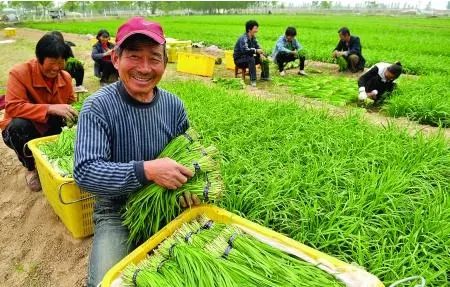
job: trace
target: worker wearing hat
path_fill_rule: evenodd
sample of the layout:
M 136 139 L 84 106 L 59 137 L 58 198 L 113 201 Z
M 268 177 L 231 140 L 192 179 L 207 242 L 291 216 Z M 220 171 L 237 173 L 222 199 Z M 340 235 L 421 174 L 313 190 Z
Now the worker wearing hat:
M 120 76 L 119 81 L 102 88 L 86 100 L 80 113 L 77 132 L 74 169 L 74 178 L 80 187 L 97 196 L 94 211 L 94 222 L 95 226 L 93 245 L 89 262 L 88 286 L 97 286 L 107 271 L 131 251 L 132 247 L 128 246 L 128 229 L 122 224 L 121 212 L 129 195 L 150 183 L 155 183 L 167 189 L 175 189 L 180 187 L 193 175 L 191 171 L 170 158 L 156 158 L 172 139 L 188 130 L 189 123 L 182 101 L 175 95 L 158 87 L 167 63 L 164 32 L 158 23 L 148 21 L 136 16 L 119 27 L 116 36 L 116 45 L 111 55 L 112 61 Z M 180 200 L 182 205 L 200 204 L 198 198 L 187 193 Z

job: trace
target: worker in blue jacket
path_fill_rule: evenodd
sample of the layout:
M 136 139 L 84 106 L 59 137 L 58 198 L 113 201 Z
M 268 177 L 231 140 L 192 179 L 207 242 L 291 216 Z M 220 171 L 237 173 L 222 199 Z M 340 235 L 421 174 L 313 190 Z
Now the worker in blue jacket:
M 298 58 L 300 63 L 299 67 L 300 69 L 298 73 L 300 75 L 306 75 L 304 70 L 305 62 L 305 56 L 302 50 L 302 47 L 296 38 L 297 32 L 294 27 L 287 27 L 284 35 L 279 37 L 272 55 L 274 61 L 278 66 L 279 71 L 281 76 L 285 75 L 284 67 L 286 63 L 294 61 Z

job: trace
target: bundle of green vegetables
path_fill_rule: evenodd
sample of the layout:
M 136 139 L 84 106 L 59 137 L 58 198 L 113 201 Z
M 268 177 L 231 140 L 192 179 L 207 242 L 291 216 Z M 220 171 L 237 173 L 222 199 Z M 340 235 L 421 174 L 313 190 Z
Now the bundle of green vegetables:
M 342 57 L 336 57 L 336 63 L 337 63 L 339 67 L 339 71 L 343 71 L 347 70 L 348 64 L 346 60 Z
M 76 127 L 69 128 L 64 126 L 61 133 L 57 137 L 56 141 L 49 141 L 42 144 L 38 146 L 39 149 L 47 159 L 53 167 L 61 176 L 66 177 L 73 177 L 74 148 L 75 141 L 76 135 Z
M 204 148 L 198 141 L 198 135 L 193 129 L 189 129 L 186 133 L 177 137 L 170 142 L 158 157 L 161 158 L 168 157 L 185 166 L 193 172 L 194 176 L 185 183 L 182 187 L 175 190 L 168 190 L 154 183 L 147 186 L 136 192 L 129 197 L 123 216 L 123 222 L 128 228 L 130 232 L 129 239 L 130 244 L 134 243 L 136 244 L 149 238 L 153 234 L 176 217 L 182 211 L 178 201 L 179 197 L 187 191 L 198 196 L 198 198 L 204 202 L 214 202 L 220 198 L 223 192 L 223 183 L 220 175 L 218 163 L 216 161 L 218 154 L 217 148 L 211 146 Z
M 84 102 L 90 95 L 86 94 L 77 94 L 78 98 L 76 102 L 72 103 L 71 105 L 78 113 L 81 112 L 82 107 Z M 72 127 L 77 124 L 78 117 L 77 119 L 77 117 L 72 120 L 68 119 L 65 120 L 65 122 L 67 127 Z
M 83 63 L 79 60 L 73 57 L 71 57 L 66 60 L 65 69 L 70 71 L 75 69 L 79 69 L 83 68 Z
M 314 266 L 260 241 L 252 236 L 245 233 L 236 226 L 214 223 L 205 216 L 201 216 L 195 220 L 184 224 L 171 236 L 167 238 L 146 258 L 137 265 L 131 263 L 122 274 L 123 286 L 216 286 L 220 287 L 239 286 L 345 286 L 329 274 Z

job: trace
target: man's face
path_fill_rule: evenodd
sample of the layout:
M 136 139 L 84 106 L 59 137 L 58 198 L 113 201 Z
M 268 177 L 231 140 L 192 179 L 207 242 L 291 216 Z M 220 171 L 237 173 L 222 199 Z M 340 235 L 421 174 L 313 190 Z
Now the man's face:
M 341 41 L 343 41 L 348 42 L 350 39 L 350 35 L 348 34 L 339 33 L 339 37 Z
M 259 29 L 258 30 L 258 26 L 253 26 L 253 27 L 250 31 L 249 29 L 249 33 L 251 36 L 255 36 Z
M 42 64 L 40 64 L 40 68 L 44 76 L 51 79 L 56 78 L 60 71 L 64 69 L 65 65 L 65 60 L 62 58 L 44 58 L 44 60 Z
M 296 37 L 292 36 L 285 36 L 287 41 L 289 42 L 293 42 L 291 41 Z
M 395 80 L 395 75 L 386 69 L 384 73 L 385 77 L 388 81 L 392 81 Z
M 118 71 L 120 78 L 124 84 L 128 92 L 132 96 L 145 97 L 152 94 L 153 88 L 158 84 L 161 79 L 165 69 L 164 52 L 164 46 L 162 45 L 149 43 L 141 43 L 136 46 L 135 49 L 126 49 L 122 51 L 122 55 L 120 56 L 114 51 L 112 55 L 112 59 L 114 66 Z

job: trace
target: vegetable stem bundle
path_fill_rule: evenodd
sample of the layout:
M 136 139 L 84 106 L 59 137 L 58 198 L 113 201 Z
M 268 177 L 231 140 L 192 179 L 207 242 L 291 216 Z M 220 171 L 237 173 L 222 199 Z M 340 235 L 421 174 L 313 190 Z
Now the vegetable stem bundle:
M 56 141 L 47 142 L 42 144 L 38 147 L 41 151 L 47 158 L 50 163 L 56 170 L 61 176 L 68 177 L 72 177 L 73 173 L 74 152 L 74 148 L 76 133 L 76 127 L 68 128 L 66 127 L 62 129 L 62 133 L 58 135 Z
M 203 202 L 214 202 L 221 197 L 224 188 L 220 174 L 218 165 L 215 159 L 218 155 L 217 149 L 212 146 L 205 148 L 198 142 L 198 134 L 190 128 L 186 133 L 177 137 L 171 141 L 161 153 L 159 157 L 168 157 L 185 166 L 193 172 L 194 176 L 185 184 L 180 188 L 176 190 L 168 190 L 154 183 L 143 188 L 130 196 L 127 202 L 125 210 L 123 214 L 124 223 L 128 228 L 130 232 L 129 243 L 138 243 L 147 239 L 153 234 L 176 217 L 182 211 L 177 199 L 187 191 L 198 196 Z
M 145 259 L 137 265 L 131 264 L 123 271 L 122 278 L 125 286 L 216 286 L 220 287 L 237 286 L 345 286 L 334 278 L 319 268 L 268 245 L 245 233 L 236 226 L 215 223 L 202 216 L 195 220 L 184 224 L 171 236 L 167 238 Z

